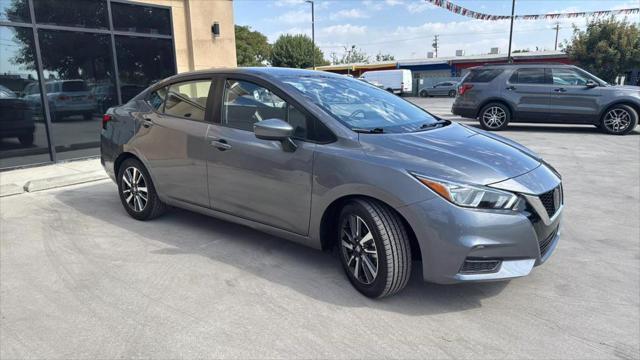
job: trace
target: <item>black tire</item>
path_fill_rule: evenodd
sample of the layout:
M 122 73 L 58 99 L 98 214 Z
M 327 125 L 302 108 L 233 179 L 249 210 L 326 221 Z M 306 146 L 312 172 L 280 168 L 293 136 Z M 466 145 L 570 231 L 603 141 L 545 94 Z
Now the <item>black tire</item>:
M 455 97 L 456 95 L 456 91 L 454 90 L 450 90 L 448 94 L 450 98 L 451 97 Z
M 619 105 L 615 105 L 605 111 L 600 120 L 599 129 L 608 134 L 615 135 L 625 135 L 633 131 L 638 124 L 638 114 L 636 110 L 628 105 L 621 104 Z M 610 122 L 612 118 L 610 118 L 611 114 L 621 114 L 621 121 L 624 121 L 623 125 L 614 126 L 616 124 Z
M 158 197 L 151 178 L 147 170 L 141 162 L 134 158 L 128 158 L 120 166 L 118 173 L 117 182 L 119 195 L 123 206 L 130 216 L 138 220 L 150 220 L 161 215 L 166 211 L 167 207 Z M 128 187 L 125 181 L 125 173 L 130 169 L 134 169 L 140 172 L 144 183 L 137 183 L 141 186 L 135 186 L 135 192 L 141 193 L 142 184 L 146 189 L 147 199 L 143 206 L 138 206 L 135 197 L 132 202 L 127 200 L 129 196 L 133 196 L 130 191 L 126 193 Z M 128 181 L 131 183 L 131 176 Z
M 419 94 L 421 98 L 422 97 L 426 97 L 428 96 L 428 92 L 427 91 L 423 89 L 424 90 L 421 90 Z
M 17 137 L 21 145 L 25 147 L 30 146 L 32 146 L 34 142 L 34 136 L 33 132 L 29 132 L 31 133 L 26 133 Z
M 505 104 L 497 102 L 493 102 L 484 106 L 479 113 L 479 119 L 481 127 L 486 130 L 493 131 L 498 131 L 503 130 L 507 127 L 509 122 L 511 119 L 511 113 L 509 108 Z
M 385 205 L 373 200 L 363 199 L 357 199 L 347 203 L 343 208 L 340 214 L 338 232 L 337 230 L 339 253 L 344 270 L 352 285 L 365 296 L 372 298 L 381 298 L 395 294 L 405 287 L 411 274 L 411 248 L 408 235 L 403 222 L 396 213 Z M 355 217 L 355 221 L 362 221 L 366 226 L 358 236 L 352 235 L 356 241 L 351 241 L 349 219 Z M 377 268 L 375 274 L 371 271 L 365 269 L 367 263 L 373 265 L 373 259 Z M 373 239 L 363 243 L 370 232 Z M 351 251 L 343 244 L 343 240 L 351 246 Z M 355 269 L 360 263 L 361 266 L 357 273 Z M 373 258 L 371 251 L 375 251 L 376 256 Z M 370 248 L 372 243 L 376 245 L 374 249 Z M 364 279 L 357 278 L 357 274 Z M 366 231 L 366 236 L 361 235 Z
M 387 88 L 386 91 L 392 93 L 394 93 L 392 88 Z

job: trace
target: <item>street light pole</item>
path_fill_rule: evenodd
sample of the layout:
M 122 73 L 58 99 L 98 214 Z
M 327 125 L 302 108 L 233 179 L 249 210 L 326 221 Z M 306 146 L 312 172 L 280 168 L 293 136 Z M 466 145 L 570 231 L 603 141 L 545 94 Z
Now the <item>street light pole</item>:
M 312 58 L 313 70 L 317 69 L 316 68 L 315 49 L 315 28 L 314 7 L 314 1 L 312 0 L 306 0 L 304 1 L 311 4 L 312 28 L 312 41 L 313 45 L 312 52 Z
M 508 63 L 512 63 L 513 61 L 512 57 L 511 56 L 512 43 L 513 29 L 514 16 L 515 6 L 515 0 L 512 0 L 512 7 L 510 23 L 510 32 L 509 36 L 508 53 Z

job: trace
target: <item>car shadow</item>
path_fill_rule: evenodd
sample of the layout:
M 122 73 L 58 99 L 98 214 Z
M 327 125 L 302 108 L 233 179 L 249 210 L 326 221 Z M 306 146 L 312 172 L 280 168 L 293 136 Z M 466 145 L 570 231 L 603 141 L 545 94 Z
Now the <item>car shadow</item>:
M 83 214 L 108 222 L 110 226 L 119 227 L 145 238 L 162 243 L 164 247 L 149 251 L 154 254 L 169 256 L 193 254 L 240 269 L 270 282 L 285 286 L 299 293 L 317 300 L 343 307 L 364 307 L 416 316 L 463 311 L 481 307 L 483 299 L 499 295 L 509 282 L 478 283 L 445 285 L 427 283 L 422 280 L 421 263 L 416 263 L 407 287 L 401 292 L 392 297 L 376 300 L 366 298 L 353 289 L 343 271 L 337 254 L 319 251 L 239 225 L 180 209 L 172 209 L 160 218 L 145 222 L 135 220 L 128 216 L 120 202 L 114 185 L 108 182 L 102 182 L 93 185 L 65 190 L 56 194 L 57 200 Z
M 564 133 L 587 134 L 599 134 L 603 136 L 609 136 L 593 125 L 552 125 L 548 124 L 544 125 L 536 124 L 516 124 L 510 123 L 504 131 L 499 131 L 495 133 L 511 132 L 509 131 L 518 132 L 543 132 Z M 480 125 L 476 122 L 466 121 L 459 121 L 465 124 L 480 129 L 482 129 Z M 625 136 L 640 135 L 640 128 L 636 128 Z

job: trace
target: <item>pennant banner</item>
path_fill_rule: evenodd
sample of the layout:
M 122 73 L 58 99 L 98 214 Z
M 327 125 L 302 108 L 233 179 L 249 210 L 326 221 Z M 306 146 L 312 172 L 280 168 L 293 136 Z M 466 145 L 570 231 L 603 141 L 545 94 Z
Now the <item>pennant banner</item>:
M 584 12 L 562 13 L 537 14 L 529 15 L 515 15 L 513 19 L 527 20 L 552 19 L 586 17 L 596 17 L 623 14 L 635 14 L 640 13 L 640 8 L 629 8 L 625 9 L 597 11 Z M 434 5 L 445 9 L 453 13 L 481 20 L 503 20 L 510 19 L 511 15 L 494 15 L 476 12 L 452 3 L 452 2 L 445 0 L 425 0 Z

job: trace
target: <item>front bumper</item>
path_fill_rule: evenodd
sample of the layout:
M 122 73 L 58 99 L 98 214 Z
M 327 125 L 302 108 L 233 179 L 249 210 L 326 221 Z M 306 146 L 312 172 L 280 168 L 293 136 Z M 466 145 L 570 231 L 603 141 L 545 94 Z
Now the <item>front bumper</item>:
M 560 227 L 563 210 L 562 204 L 557 208 L 553 216 L 543 219 L 531 205 L 521 212 L 507 211 L 490 211 L 464 208 L 455 206 L 439 196 L 427 200 L 402 207 L 397 209 L 409 223 L 415 234 L 419 245 L 422 258 L 423 277 L 426 281 L 445 284 L 474 281 L 488 281 L 503 280 L 528 275 L 534 267 L 540 265 L 549 259 L 557 246 L 560 236 Z M 498 265 L 488 271 L 466 271 L 467 262 L 496 262 Z M 550 189 L 560 186 L 559 179 Z

